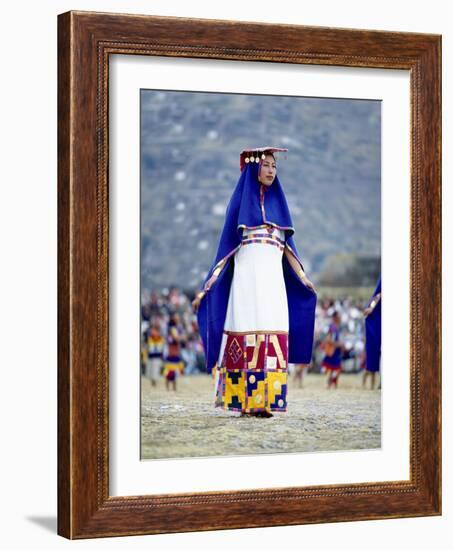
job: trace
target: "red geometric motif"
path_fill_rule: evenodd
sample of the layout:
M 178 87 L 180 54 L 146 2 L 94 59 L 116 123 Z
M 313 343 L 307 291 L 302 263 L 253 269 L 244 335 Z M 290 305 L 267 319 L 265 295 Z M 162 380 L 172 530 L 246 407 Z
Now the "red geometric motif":
M 273 367 L 279 370 L 286 370 L 287 368 L 288 344 L 288 336 L 285 334 L 276 334 L 269 338 L 268 349 L 268 357 L 276 357 L 276 367 Z M 277 350 L 272 341 L 276 338 L 278 342 Z
M 228 355 L 235 365 L 243 356 L 243 354 L 242 349 L 236 338 L 233 338 L 230 342 L 227 351 Z

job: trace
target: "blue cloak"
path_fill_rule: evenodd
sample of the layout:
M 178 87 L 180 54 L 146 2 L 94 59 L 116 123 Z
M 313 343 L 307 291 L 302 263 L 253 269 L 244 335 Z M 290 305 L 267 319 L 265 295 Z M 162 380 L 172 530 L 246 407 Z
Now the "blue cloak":
M 382 296 L 378 303 L 370 314 L 365 318 L 366 342 L 366 370 L 372 372 L 377 372 L 380 368 L 381 344 L 381 308 Z M 379 279 L 377 286 L 374 292 L 373 297 L 380 293 L 381 293 L 381 279 Z
M 284 193 L 277 176 L 271 186 L 267 187 L 259 183 L 258 178 L 259 164 L 252 162 L 245 165 L 227 208 L 224 225 L 215 259 L 205 279 L 203 289 L 204 295 L 201 300 L 198 311 L 198 323 L 206 358 L 207 371 L 210 372 L 218 360 L 220 350 L 232 279 L 234 275 L 234 255 L 241 245 L 243 228 L 253 229 L 267 224 L 285 231 L 285 246 L 295 257 L 303 267 L 293 239 L 294 229 Z M 288 359 L 290 363 L 311 363 L 316 301 L 316 293 L 304 285 L 283 254 L 283 267 L 289 314 Z M 211 287 L 206 284 L 215 271 L 219 276 Z

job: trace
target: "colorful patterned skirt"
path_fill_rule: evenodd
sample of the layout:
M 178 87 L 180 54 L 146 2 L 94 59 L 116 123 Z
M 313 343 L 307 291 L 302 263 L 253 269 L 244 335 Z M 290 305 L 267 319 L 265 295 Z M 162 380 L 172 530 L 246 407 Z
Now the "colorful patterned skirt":
M 250 413 L 261 412 L 286 411 L 287 403 L 287 380 L 289 320 L 286 290 L 283 273 L 282 258 L 283 252 L 279 242 L 284 242 L 284 232 L 275 228 L 244 229 L 243 236 L 244 241 L 234 258 L 234 274 L 231 286 L 221 348 L 217 364 L 215 405 L 228 410 Z
M 266 412 L 286 411 L 287 403 L 287 380 L 288 334 L 284 332 L 274 332 L 270 333 L 256 332 L 241 333 L 225 331 L 223 336 L 221 361 L 217 368 L 215 406 L 229 410 L 250 413 L 268 411 Z
M 325 369 L 329 370 L 333 370 L 333 371 L 342 369 L 341 368 L 341 354 L 338 349 L 338 353 L 336 352 L 331 356 L 325 356 L 323 360 L 322 365 Z
M 178 375 L 183 373 L 184 369 L 184 363 L 178 355 L 174 357 L 167 357 L 164 363 L 163 376 L 169 381 L 174 381 Z

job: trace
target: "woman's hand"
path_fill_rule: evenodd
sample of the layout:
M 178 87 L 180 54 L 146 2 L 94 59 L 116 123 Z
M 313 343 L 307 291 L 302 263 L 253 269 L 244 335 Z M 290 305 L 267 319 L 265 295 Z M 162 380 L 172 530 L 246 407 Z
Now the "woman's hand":
M 193 309 L 196 314 L 197 312 L 200 304 L 201 298 L 200 294 L 197 294 L 195 298 L 192 302 L 191 304 Z
M 304 284 L 305 286 L 311 290 L 316 293 L 316 289 L 314 285 L 308 278 L 304 273 L 303 275 L 299 275 L 301 280 Z
M 217 280 L 223 266 L 223 265 L 217 267 L 214 271 L 212 275 L 206 283 L 203 291 L 197 294 L 195 298 L 192 302 L 192 306 L 195 313 L 197 312 L 200 304 L 201 299 Z
M 367 318 L 373 311 L 379 302 L 381 298 L 381 294 L 380 293 L 373 297 L 373 298 L 369 306 L 364 309 L 363 314 L 364 318 Z
M 300 262 L 288 248 L 286 248 L 284 253 L 290 265 L 296 273 L 305 286 L 311 290 L 316 293 L 315 285 L 309 280 L 304 271 Z
M 372 307 L 368 307 L 364 309 L 363 314 L 364 318 L 367 318 L 369 314 L 373 311 L 373 308 Z

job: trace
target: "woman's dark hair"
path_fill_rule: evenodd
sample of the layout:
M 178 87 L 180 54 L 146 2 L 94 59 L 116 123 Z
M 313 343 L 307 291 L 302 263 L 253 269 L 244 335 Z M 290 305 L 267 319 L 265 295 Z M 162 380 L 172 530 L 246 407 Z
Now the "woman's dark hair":
M 277 162 L 276 158 L 273 152 L 270 151 L 268 152 L 263 153 L 266 155 L 264 156 L 272 156 L 275 162 Z

